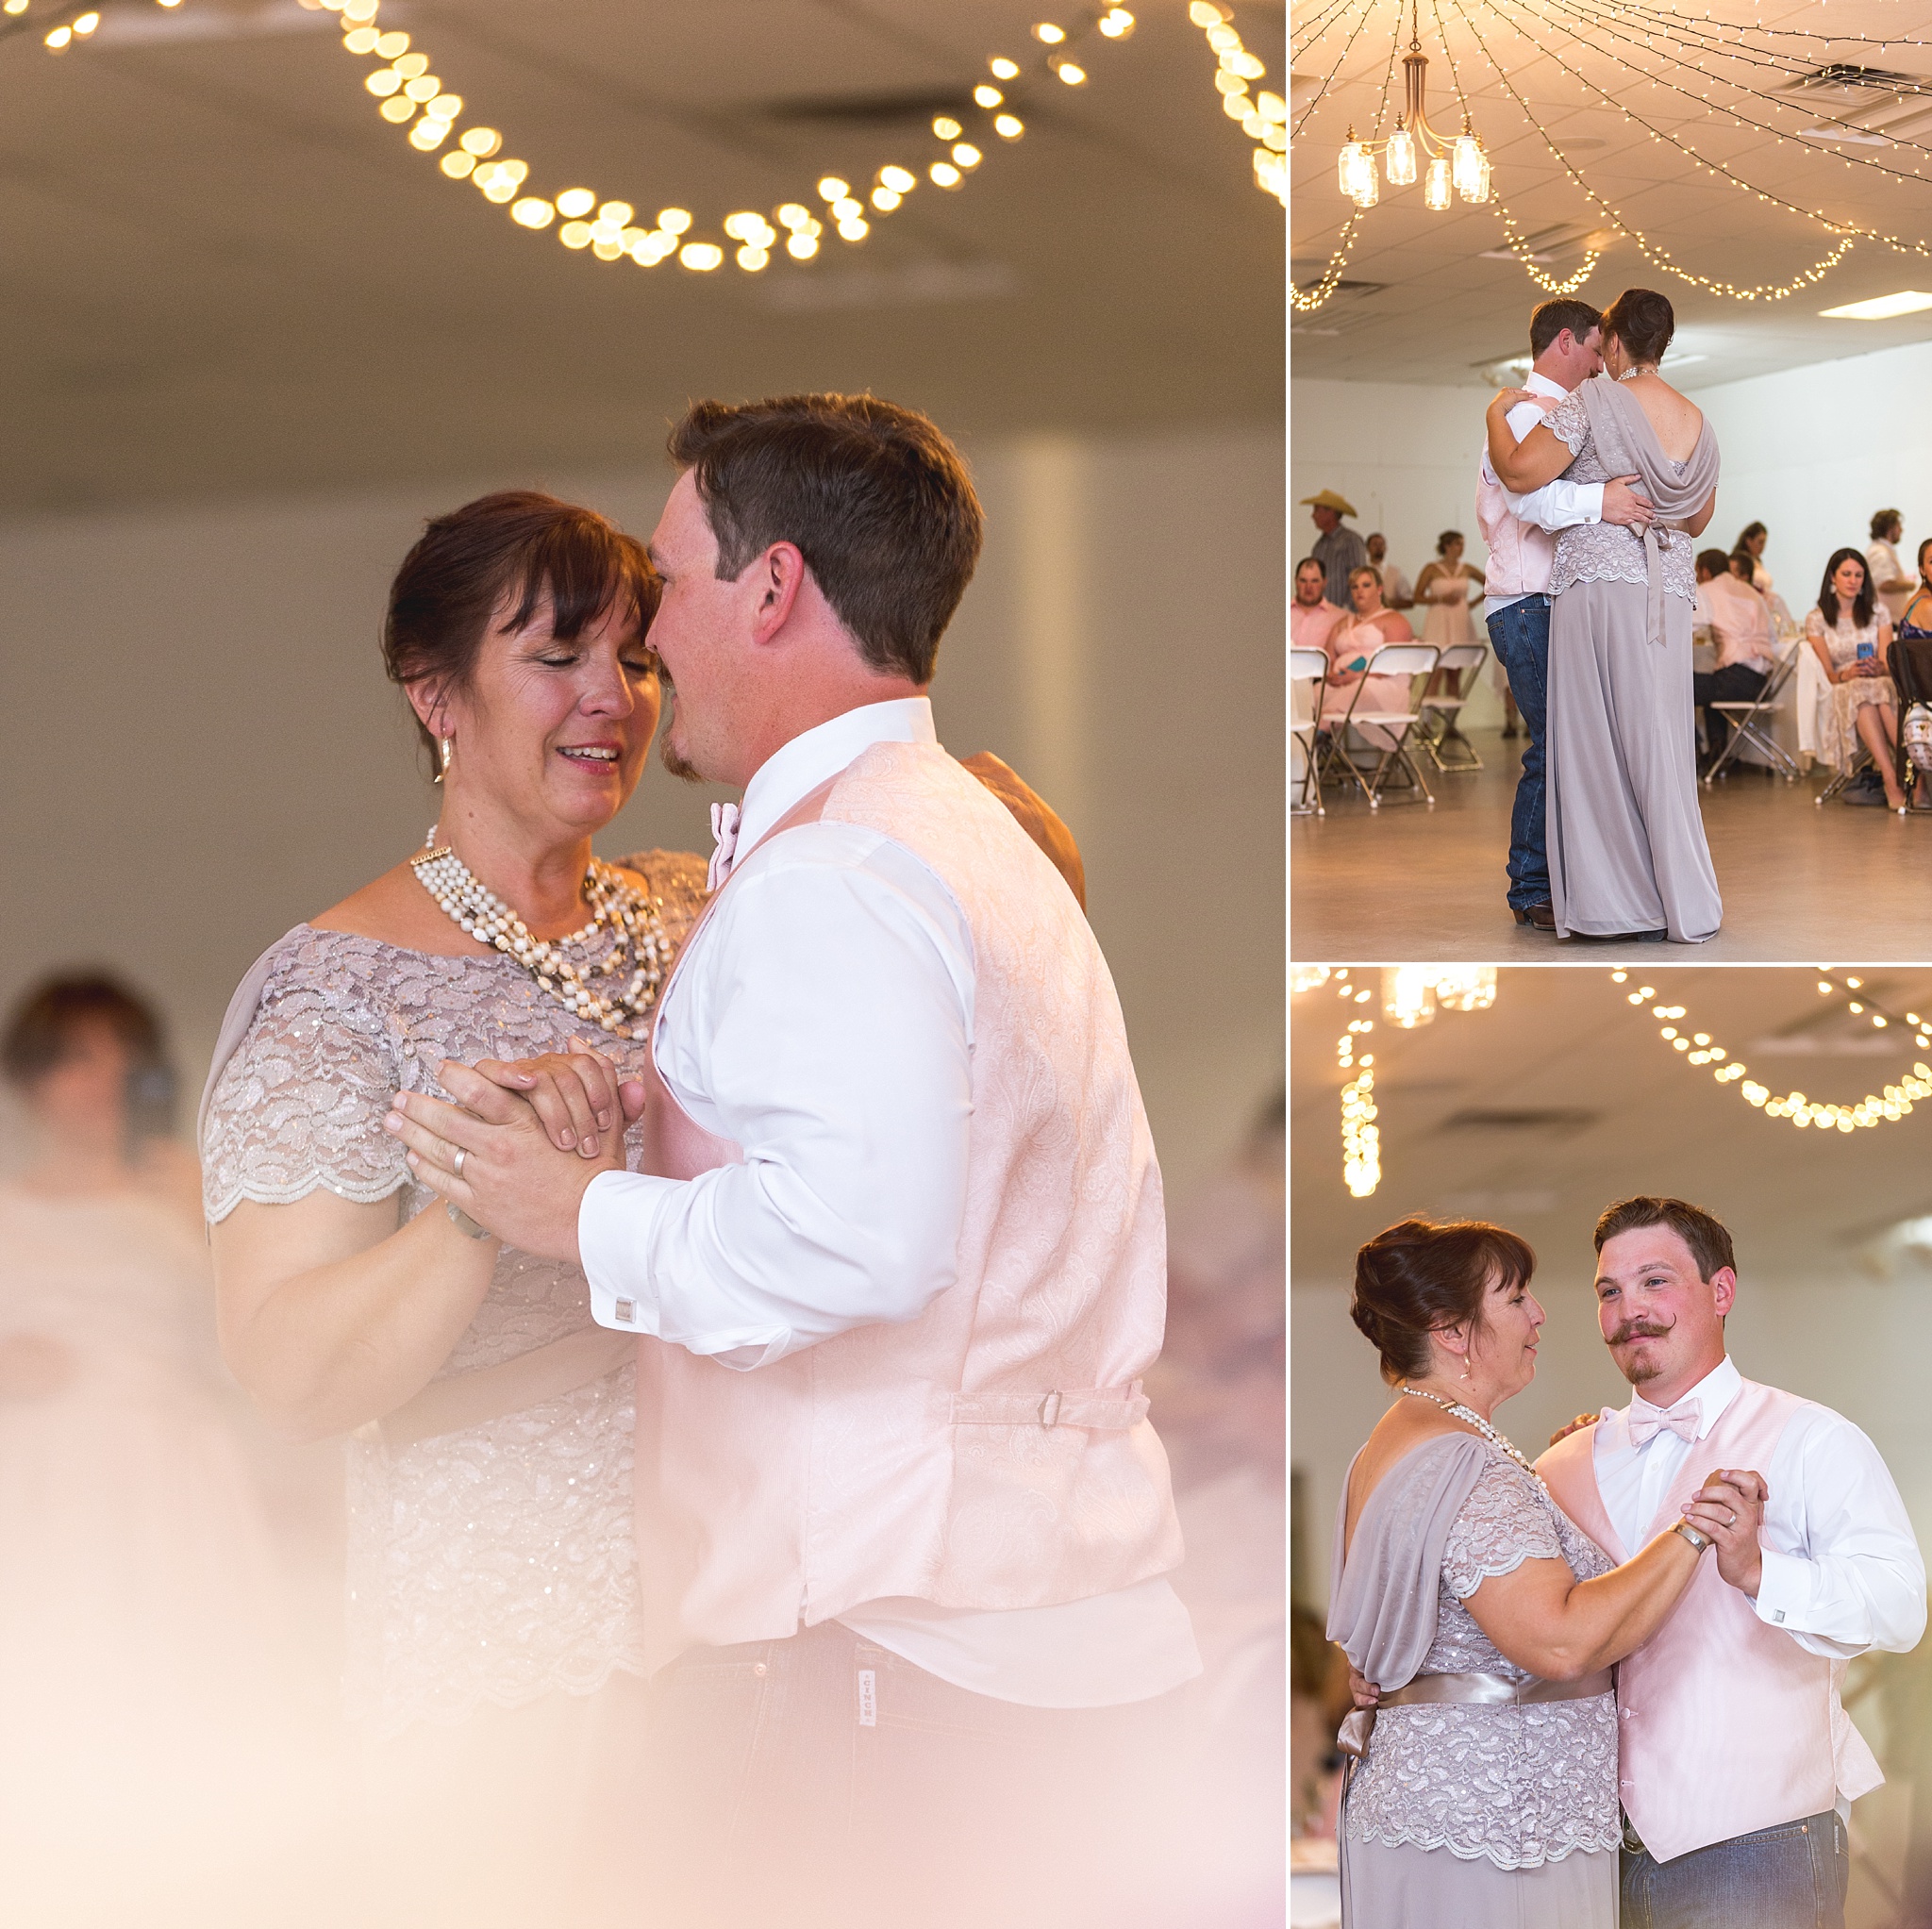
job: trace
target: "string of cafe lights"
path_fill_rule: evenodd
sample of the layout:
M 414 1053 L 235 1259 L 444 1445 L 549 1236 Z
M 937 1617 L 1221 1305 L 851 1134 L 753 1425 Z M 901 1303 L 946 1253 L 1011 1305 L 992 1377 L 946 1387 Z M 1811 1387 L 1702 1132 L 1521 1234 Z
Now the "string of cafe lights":
M 1250 97 L 1250 83 L 1266 76 L 1266 64 L 1246 49 L 1234 25 L 1232 8 L 1214 0 L 1191 0 L 1188 18 L 1202 30 L 1217 59 L 1216 85 L 1225 115 L 1241 124 L 1242 131 L 1253 142 L 1252 163 L 1257 188 L 1274 196 L 1285 208 L 1288 197 L 1287 151 L 1287 103 L 1283 96 L 1267 89 Z
M 380 0 L 302 0 L 303 6 L 341 15 L 344 51 L 382 61 L 363 78 L 383 120 L 403 129 L 416 152 L 439 155 L 439 170 L 452 181 L 468 181 L 526 230 L 555 228 L 559 241 L 608 262 L 627 258 L 647 269 L 672 258 L 691 271 L 709 274 L 725 262 L 725 248 L 693 233 L 694 216 L 683 207 L 665 207 L 649 228 L 635 221 L 635 205 L 578 186 L 545 195 L 524 191 L 531 176 L 530 163 L 504 153 L 505 136 L 494 127 L 474 124 L 456 133 L 466 103 L 432 71 L 429 57 L 408 33 L 379 28 Z M 1114 43 L 1132 34 L 1136 19 L 1126 8 L 1109 4 L 1068 27 L 1043 19 L 1030 29 L 1040 48 L 1024 64 L 1003 54 L 989 57 L 990 79 L 973 88 L 973 105 L 990 131 L 974 140 L 958 114 L 935 115 L 930 131 L 941 151 L 924 161 L 924 177 L 944 191 L 958 191 L 994 145 L 1017 142 L 1026 130 L 1019 112 L 1030 84 L 1048 78 L 1072 88 L 1086 84 L 1087 70 L 1072 54 L 1091 34 Z M 735 210 L 719 224 L 741 271 L 758 274 L 770 263 L 782 228 L 784 252 L 796 262 L 818 255 L 826 224 L 804 200 L 780 203 L 770 220 L 755 209 Z M 857 244 L 869 235 L 873 222 L 896 210 L 922 182 L 913 169 L 892 163 L 880 167 L 863 201 L 843 177 L 828 173 L 816 181 L 816 197 L 841 241 Z M 70 4 L 43 41 L 58 54 L 99 26 L 99 11 L 82 0 L 79 12 Z M 1286 120 L 1286 107 L 1273 120 L 1253 101 L 1241 113 L 1258 122 L 1257 138 Z M 24 16 L 32 0 L 0 0 L 0 15 Z
M 1291 312 L 1313 312 L 1324 306 L 1340 284 L 1353 253 L 1365 207 L 1357 205 L 1348 220 L 1321 278 L 1311 289 L 1297 288 L 1291 277 L 1290 290 Z M 1377 0 L 1362 0 L 1361 15 L 1354 31 L 1293 130 L 1297 138 L 1375 10 Z M 1372 141 L 1379 139 L 1386 119 L 1395 67 L 1397 42 L 1392 36 L 1370 138 Z
M 1847 220 L 1830 218 L 1759 188 L 1643 115 L 1560 56 L 1549 43 L 1552 19 L 1573 39 L 1583 39 L 1578 21 L 1598 40 L 1608 38 L 1634 51 L 1638 40 L 1622 25 L 1632 21 L 1662 36 L 1670 48 L 1769 66 L 1796 77 L 1813 71 L 1757 53 L 1741 36 L 1891 48 L 1932 46 L 1907 35 L 1884 37 L 1740 26 L 1738 45 L 1718 40 L 1716 25 L 1642 7 L 1607 6 L 1605 0 L 1556 0 L 1551 8 L 1538 8 L 1527 25 L 1513 0 L 1450 0 L 1451 8 L 1516 107 L 1567 177 L 1616 234 L 1629 239 L 1654 266 L 1721 297 L 1745 301 L 1781 300 L 1824 279 L 1861 239 L 1918 257 L 1932 257 L 1932 246 Z M 1829 253 L 1786 281 L 1743 285 L 1690 270 L 1591 188 L 1521 93 L 1477 23 L 1478 8 L 1498 28 L 1507 28 L 1658 144 L 1670 145 L 1705 174 L 1824 229 L 1835 239 Z M 1623 71 L 1642 84 L 1664 90 L 1811 156 L 1825 155 L 1849 167 L 1866 166 L 1895 179 L 1924 178 L 1920 167 L 1897 167 L 1871 156 L 1830 149 L 1711 98 L 1714 86 L 1775 108 L 1815 114 L 1816 103 L 1780 100 L 1729 75 L 1708 75 L 1701 92 L 1626 61 Z M 1586 281 L 1602 251 L 1587 249 L 1584 266 L 1563 281 L 1541 273 L 1506 200 L 1491 192 L 1509 251 L 1538 285 L 1550 292 L 1572 292 Z M 1304 312 L 1330 299 L 1358 238 L 1359 203 L 1347 224 L 1320 288 L 1294 290 L 1294 307 Z M 1341 16 L 1351 25 L 1347 46 L 1295 121 L 1294 135 L 1300 139 L 1356 42 L 1380 8 L 1379 0 L 1370 0 L 1359 13 Z M 1438 0 L 1431 0 L 1437 38 L 1449 60 L 1457 99 L 1468 116 L 1469 103 Z M 1298 52 L 1307 53 L 1335 28 L 1333 9 L 1298 35 Z M 1395 0 L 1396 35 L 1411 0 Z M 1932 154 L 1919 141 L 1892 141 L 1892 145 Z M 1643 50 L 1656 55 L 1656 42 L 1645 34 Z
M 1932 1067 L 1922 1059 L 1890 1084 L 1849 1106 L 1813 1100 L 1796 1089 L 1781 1095 L 1748 1076 L 1748 1068 L 1706 1032 L 1679 1028 L 1690 1013 L 1682 1004 L 1657 1002 L 1657 988 L 1644 983 L 1624 995 L 1632 1007 L 1650 1006 L 1650 1016 L 1659 1022 L 1659 1038 L 1692 1066 L 1716 1065 L 1712 1077 L 1720 1085 L 1736 1086 L 1742 1100 L 1770 1118 L 1786 1120 L 1797 1128 L 1849 1133 L 1900 1121 L 1912 1113 L 1915 1103 L 1932 1097 Z M 1860 978 L 1825 971 L 1817 979 L 1821 997 L 1845 997 L 1848 1014 L 1867 1020 L 1874 1030 L 1908 1029 L 1918 1049 L 1932 1050 L 1932 1022 L 1916 1012 L 1888 1010 L 1866 992 Z M 1608 974 L 1617 986 L 1627 984 L 1634 973 L 1621 968 Z
M 1361 1049 L 1376 1029 L 1374 988 L 1356 980 L 1348 967 L 1294 966 L 1291 973 L 1291 994 L 1315 990 L 1333 981 L 1337 995 L 1350 1013 L 1337 1044 L 1337 1068 L 1354 1074 L 1340 1092 L 1343 1180 L 1353 1197 L 1372 1197 L 1381 1181 L 1374 1052 Z M 1382 974 L 1381 1017 L 1398 1029 L 1412 1030 L 1431 1022 L 1439 1009 L 1464 1013 L 1491 1009 L 1496 999 L 1497 974 L 1495 967 L 1410 966 L 1386 968 Z

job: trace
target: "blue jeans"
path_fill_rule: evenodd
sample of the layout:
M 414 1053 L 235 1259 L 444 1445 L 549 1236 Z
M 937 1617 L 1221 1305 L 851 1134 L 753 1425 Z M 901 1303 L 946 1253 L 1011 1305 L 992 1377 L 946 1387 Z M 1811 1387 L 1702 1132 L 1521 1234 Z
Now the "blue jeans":
M 1486 624 L 1491 645 L 1507 676 L 1510 690 L 1529 736 L 1512 809 L 1507 901 L 1513 909 L 1523 909 L 1552 901 L 1545 830 L 1545 730 L 1551 605 L 1548 596 L 1535 595 L 1515 602 L 1491 615 Z
M 1845 1826 L 1835 1812 L 1828 1812 L 1720 1842 L 1659 1865 L 1645 1850 L 1631 1851 L 1627 1839 L 1622 1859 L 1622 1929 L 1844 1929 L 1843 1904 L 1849 1879 L 1849 1849 Z

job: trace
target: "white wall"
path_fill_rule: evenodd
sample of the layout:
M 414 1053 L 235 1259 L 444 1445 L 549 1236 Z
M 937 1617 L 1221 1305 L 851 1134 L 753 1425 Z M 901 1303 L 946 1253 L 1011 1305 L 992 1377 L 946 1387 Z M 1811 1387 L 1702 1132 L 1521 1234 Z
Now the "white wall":
M 375 640 L 389 576 L 428 514 L 506 483 L 538 482 L 648 532 L 671 478 L 657 462 L 627 474 L 490 476 L 381 493 L 56 518 L 0 525 L 0 839 L 8 914 L 0 927 L 0 1002 L 44 970 L 88 960 L 117 967 L 156 994 L 174 1023 L 191 1081 L 197 1081 L 229 990 L 259 948 L 403 856 L 422 838 L 435 808 L 399 696 L 384 682 Z M 1014 439 L 968 446 L 990 516 L 984 562 L 942 649 L 935 697 L 942 737 L 958 753 L 992 747 L 1037 782 L 1073 825 L 1089 863 L 1091 913 L 1120 986 L 1163 1162 L 1179 1188 L 1218 1162 L 1283 1071 L 1281 436 L 1272 426 L 1139 437 Z M 709 847 L 705 801 L 653 765 L 601 848 Z

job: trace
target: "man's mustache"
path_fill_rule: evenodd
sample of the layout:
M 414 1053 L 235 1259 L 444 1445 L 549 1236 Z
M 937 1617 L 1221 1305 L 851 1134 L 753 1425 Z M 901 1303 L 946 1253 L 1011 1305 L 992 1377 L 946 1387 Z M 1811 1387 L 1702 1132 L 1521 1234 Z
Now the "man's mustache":
M 1633 1338 L 1666 1337 L 1673 1330 L 1674 1322 L 1665 1324 L 1641 1318 L 1635 1318 L 1625 1322 L 1607 1338 L 1607 1344 L 1613 1346 L 1622 1345 Z

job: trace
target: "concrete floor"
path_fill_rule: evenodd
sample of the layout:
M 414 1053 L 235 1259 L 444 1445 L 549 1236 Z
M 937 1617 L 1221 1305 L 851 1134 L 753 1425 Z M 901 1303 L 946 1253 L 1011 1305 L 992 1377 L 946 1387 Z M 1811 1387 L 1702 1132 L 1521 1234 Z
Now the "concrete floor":
M 1747 767 L 1700 795 L 1725 916 L 1718 936 L 1699 946 L 1562 941 L 1515 923 L 1506 904 L 1509 812 L 1523 747 L 1493 729 L 1469 733 L 1486 767 L 1470 773 L 1438 773 L 1424 761 L 1424 776 L 1437 800 L 1430 809 L 1409 791 L 1390 793 L 1373 815 L 1357 791 L 1330 785 L 1325 818 L 1297 817 L 1291 823 L 1291 956 L 1306 962 L 1918 962 L 1932 958 L 1932 809 L 1902 819 L 1883 809 L 1812 803 L 1830 773 L 1821 769 L 1790 785 Z

